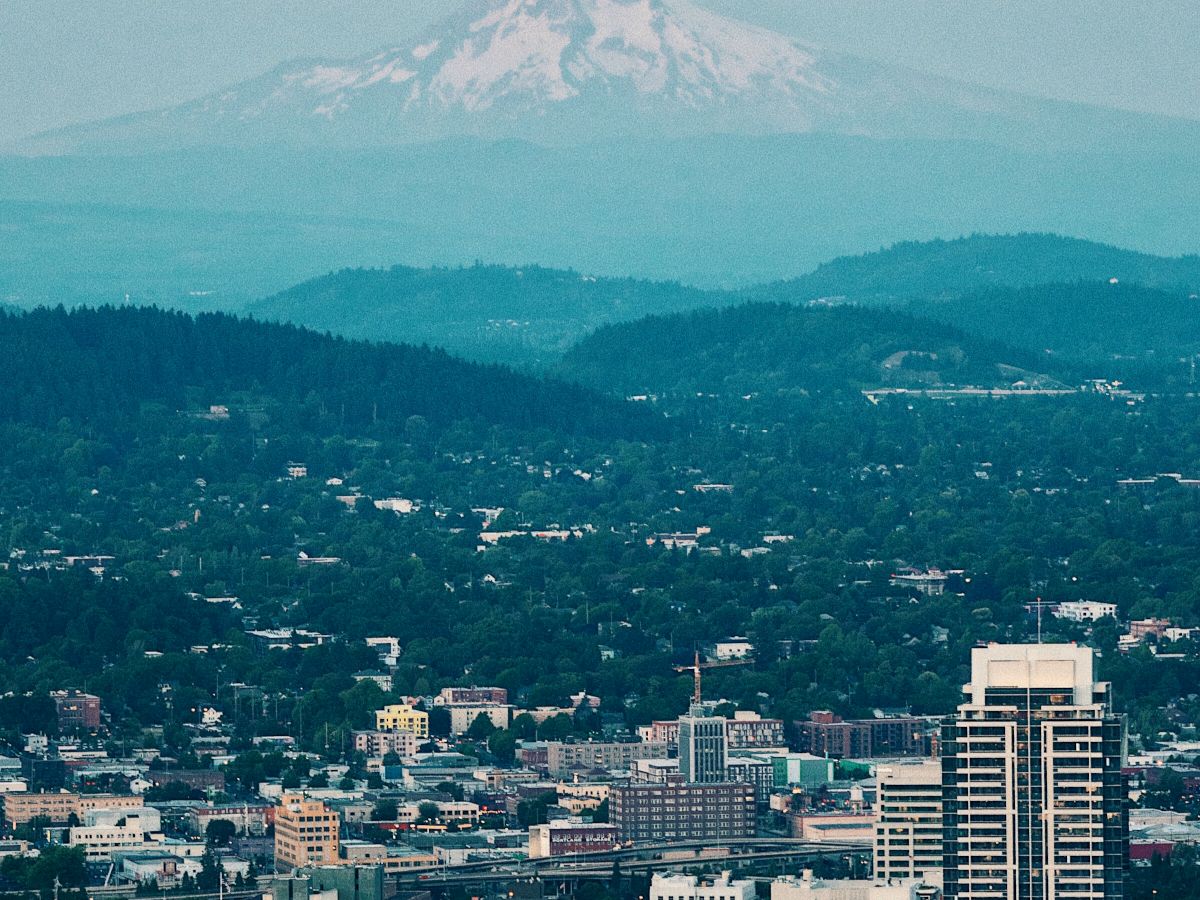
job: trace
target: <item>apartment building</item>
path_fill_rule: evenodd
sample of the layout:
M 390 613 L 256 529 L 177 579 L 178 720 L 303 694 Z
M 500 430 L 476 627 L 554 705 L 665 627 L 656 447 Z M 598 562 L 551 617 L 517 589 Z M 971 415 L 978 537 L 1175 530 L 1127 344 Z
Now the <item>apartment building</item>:
M 286 875 L 300 866 L 335 864 L 339 861 L 340 816 L 320 800 L 311 799 L 302 794 L 291 793 L 283 796 L 275 814 L 275 845 L 276 871 Z
M 935 760 L 904 765 L 880 766 L 876 769 L 877 788 L 874 854 L 874 877 L 883 881 L 924 878 L 940 875 L 942 864 L 942 773 L 940 763 Z

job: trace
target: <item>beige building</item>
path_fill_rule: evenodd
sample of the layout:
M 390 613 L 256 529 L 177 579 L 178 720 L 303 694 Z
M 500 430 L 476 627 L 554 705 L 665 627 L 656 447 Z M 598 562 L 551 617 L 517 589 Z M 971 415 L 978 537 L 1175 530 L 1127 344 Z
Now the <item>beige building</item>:
M 302 794 L 284 794 L 275 815 L 275 845 L 276 871 L 287 873 L 298 867 L 312 865 L 331 865 L 339 863 L 339 839 L 340 817 L 322 801 L 310 799 Z
M 389 753 L 395 753 L 402 757 L 413 757 L 422 742 L 413 731 L 402 730 L 368 731 L 353 731 L 354 749 L 371 757 L 381 757 Z
M 427 739 L 429 735 L 429 718 L 426 712 L 416 709 L 408 704 L 392 704 L 376 712 L 376 731 L 410 731 L 419 739 Z
M 66 823 L 72 814 L 82 821 L 87 812 L 99 809 L 138 809 L 144 806 L 143 797 L 136 795 L 92 794 L 84 795 L 67 792 L 47 793 L 15 792 L 4 795 L 4 818 L 12 828 L 42 816 L 54 823 Z
M 941 872 L 942 863 L 942 771 L 938 760 L 921 763 L 881 766 L 876 769 L 877 792 L 874 857 L 874 873 L 877 880 L 921 879 Z

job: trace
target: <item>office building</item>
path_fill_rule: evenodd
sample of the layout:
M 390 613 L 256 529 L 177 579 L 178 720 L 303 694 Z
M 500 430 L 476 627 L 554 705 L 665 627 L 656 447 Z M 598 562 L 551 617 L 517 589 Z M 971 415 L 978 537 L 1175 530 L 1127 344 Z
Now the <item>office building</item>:
M 726 781 L 726 763 L 727 747 L 726 720 L 723 716 L 706 715 L 704 709 L 698 705 L 693 705 L 688 715 L 679 717 L 679 772 L 686 782 L 697 784 L 714 784 Z
M 877 787 L 874 857 L 874 875 L 877 880 L 919 879 L 940 873 L 942 865 L 942 786 L 941 765 L 936 760 L 918 763 L 890 766 L 880 766 L 876 769 Z
M 610 793 L 610 820 L 617 828 L 619 838 L 623 841 L 700 840 L 716 840 L 753 837 L 756 829 L 756 805 L 755 790 L 752 785 L 731 783 L 715 784 L 666 783 L 614 785 Z
M 284 794 L 275 815 L 275 850 L 276 872 L 287 873 L 301 866 L 337 865 L 339 858 L 339 841 L 340 819 L 338 814 L 321 801 L 310 799 L 303 794 Z
M 1122 897 L 1128 842 L 1121 774 L 1125 740 L 1123 720 L 1111 713 L 1110 686 L 1093 680 L 1093 650 L 1073 645 L 991 645 L 972 651 L 971 682 L 964 687 L 965 701 L 943 727 L 943 853 L 947 900 L 1063 900 L 1105 900 Z

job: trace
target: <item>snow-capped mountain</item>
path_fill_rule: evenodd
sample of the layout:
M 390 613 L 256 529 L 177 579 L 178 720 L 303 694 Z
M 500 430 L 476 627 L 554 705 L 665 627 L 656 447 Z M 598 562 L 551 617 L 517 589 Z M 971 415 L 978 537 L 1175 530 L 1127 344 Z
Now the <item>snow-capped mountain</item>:
M 30 152 L 135 151 L 204 145 L 319 144 L 350 147 L 382 146 L 459 136 L 569 143 L 624 136 L 671 137 L 720 132 L 750 134 L 820 130 L 880 137 L 960 137 L 1036 145 L 1127 127 L 1135 116 L 1026 98 L 960 84 L 817 49 L 780 34 L 718 16 L 684 0 L 475 0 L 416 41 L 346 61 L 310 60 L 286 64 L 261 77 L 174 108 L 65 129 L 36 137 L 22 148 Z

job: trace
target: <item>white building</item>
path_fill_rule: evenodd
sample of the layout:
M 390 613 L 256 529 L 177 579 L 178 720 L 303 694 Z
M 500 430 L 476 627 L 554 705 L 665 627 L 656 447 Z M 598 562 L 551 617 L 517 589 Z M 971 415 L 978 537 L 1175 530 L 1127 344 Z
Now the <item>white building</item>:
M 770 900 L 939 900 L 943 896 L 939 879 L 922 880 L 912 879 L 886 881 L 880 880 L 830 880 L 815 878 L 810 870 L 806 870 L 800 878 L 786 877 L 776 879 L 771 886 Z
M 754 654 L 754 644 L 745 637 L 732 637 L 715 643 L 713 653 L 713 659 L 722 661 L 746 658 Z
M 481 714 L 489 719 L 496 729 L 507 729 L 511 722 L 512 706 L 507 704 L 465 704 L 447 704 L 443 707 L 449 712 L 451 721 L 451 729 L 454 734 L 465 734 Z
M 732 880 L 730 872 L 723 872 L 720 876 L 710 881 L 705 881 L 697 877 L 671 873 L 654 873 L 651 883 L 649 900 L 755 900 L 755 886 L 752 880 Z
M 1060 604 L 1053 614 L 1055 617 L 1079 623 L 1086 622 L 1093 622 L 1105 617 L 1117 618 L 1117 604 L 1095 601 L 1067 601 Z
M 1069 897 L 1090 900 L 1120 896 L 1128 850 L 1121 771 L 1125 750 L 1124 721 L 1111 712 L 1110 685 L 1093 680 L 1094 651 L 1075 645 L 993 645 L 972 650 L 972 678 L 956 716 L 943 726 L 943 854 L 946 897 L 954 900 Z
M 942 865 L 942 769 L 938 761 L 926 761 L 921 763 L 880 766 L 876 768 L 877 790 L 874 856 L 874 874 L 877 880 L 918 879 L 940 873 Z
M 113 853 L 121 851 L 133 852 L 148 849 L 152 844 L 132 815 L 133 823 L 121 826 L 111 825 L 77 826 L 69 829 L 68 845 L 75 847 L 83 847 L 87 862 L 103 862 L 111 860 Z

